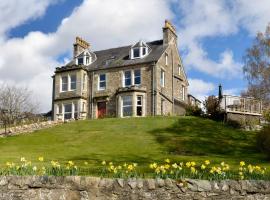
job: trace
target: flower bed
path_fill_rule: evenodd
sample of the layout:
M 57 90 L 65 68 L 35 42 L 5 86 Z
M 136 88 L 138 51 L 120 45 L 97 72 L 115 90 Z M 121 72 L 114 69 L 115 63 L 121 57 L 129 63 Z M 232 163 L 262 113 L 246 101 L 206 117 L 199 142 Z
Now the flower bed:
M 251 180 L 270 180 L 270 174 L 267 169 L 257 165 L 248 164 L 241 160 L 237 170 L 231 168 L 229 164 L 222 162 L 219 164 L 212 164 L 208 159 L 201 163 L 192 162 L 184 162 L 176 163 L 167 159 L 162 163 L 151 163 L 148 168 L 140 168 L 137 163 L 117 163 L 102 161 L 102 167 L 98 170 L 98 174 L 100 177 L 115 178 L 125 178 L 123 179 L 132 178 L 157 178 L 164 179 L 168 178 L 173 179 L 183 179 L 185 178 L 211 180 L 227 180 L 225 179 L 241 180 L 246 179 Z M 65 163 L 61 163 L 57 161 L 50 161 L 50 164 L 44 162 L 44 157 L 38 157 L 38 165 L 33 165 L 32 162 L 22 157 L 18 163 L 10 162 L 6 162 L 6 165 L 0 169 L 0 175 L 17 175 L 21 176 L 30 175 L 66 176 L 75 175 L 91 175 L 92 170 L 85 161 L 83 166 L 77 166 L 75 162 L 69 161 Z

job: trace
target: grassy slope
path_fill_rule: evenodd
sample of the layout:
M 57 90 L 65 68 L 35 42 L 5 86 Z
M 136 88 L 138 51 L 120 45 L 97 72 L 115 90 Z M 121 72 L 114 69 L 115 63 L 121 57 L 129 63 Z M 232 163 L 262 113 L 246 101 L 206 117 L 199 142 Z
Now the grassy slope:
M 87 160 L 94 167 L 98 166 L 102 160 L 108 160 L 116 162 L 136 162 L 140 165 L 147 164 L 153 161 L 162 161 L 167 157 L 175 161 L 184 161 L 191 160 L 198 161 L 208 159 L 218 162 L 223 161 L 233 164 L 239 163 L 239 160 L 266 165 L 267 162 L 264 156 L 256 151 L 254 140 L 255 133 L 242 131 L 233 129 L 216 122 L 209 120 L 191 117 L 158 117 L 150 118 L 109 119 L 86 121 L 80 121 L 66 124 L 52 128 L 39 131 L 33 134 L 10 137 L 0 139 L 0 163 L 8 161 L 18 161 L 22 155 L 33 162 L 40 156 L 44 156 L 46 161 L 55 160 L 62 162 L 72 160 L 80 164 Z

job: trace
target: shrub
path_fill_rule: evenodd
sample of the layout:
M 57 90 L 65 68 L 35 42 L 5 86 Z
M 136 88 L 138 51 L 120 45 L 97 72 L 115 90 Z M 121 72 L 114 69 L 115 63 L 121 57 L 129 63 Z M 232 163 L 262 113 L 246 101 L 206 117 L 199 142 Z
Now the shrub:
M 269 110 L 265 110 L 263 113 L 263 116 L 266 121 L 270 122 L 270 109 L 267 109 Z
M 262 151 L 264 153 L 270 158 L 270 126 L 268 125 L 269 126 L 265 126 L 259 133 L 258 131 L 257 138 L 257 145 L 258 149 Z
M 220 103 L 218 98 L 214 96 L 210 96 L 205 100 L 204 105 L 206 109 L 206 112 L 209 118 L 217 121 L 223 121 L 224 119 L 224 112 L 221 111 L 220 107 Z
M 197 106 L 188 105 L 186 108 L 186 115 L 189 116 L 201 116 L 203 112 L 202 113 L 202 109 Z
M 227 125 L 233 128 L 238 129 L 242 128 L 242 125 L 239 121 L 228 119 L 226 122 Z

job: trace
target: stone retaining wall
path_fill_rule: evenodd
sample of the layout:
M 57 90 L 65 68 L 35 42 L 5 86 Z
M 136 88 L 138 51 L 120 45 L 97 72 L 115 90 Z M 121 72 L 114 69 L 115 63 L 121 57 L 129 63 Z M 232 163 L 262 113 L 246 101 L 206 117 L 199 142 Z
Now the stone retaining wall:
M 141 199 L 152 200 L 158 199 L 162 200 L 175 199 L 185 199 L 183 200 L 193 199 L 270 199 L 270 181 L 235 181 L 231 180 L 223 181 L 217 181 L 195 180 L 188 179 L 176 181 L 169 179 L 164 180 L 160 179 L 155 180 L 153 179 L 131 179 L 127 180 L 119 179 L 105 179 L 93 177 L 81 177 L 77 176 L 67 177 L 54 177 L 28 176 L 24 177 L 8 176 L 2 176 L 0 179 L 0 200 L 13 199 L 54 199 L 71 200 L 75 199 L 86 200 L 90 199 L 105 200 L 111 200 L 115 199 L 126 200 L 130 199 L 133 200 Z
M 63 122 L 57 121 L 43 121 L 45 122 L 40 122 L 31 124 L 23 125 L 10 128 L 7 128 L 7 134 L 5 134 L 5 130 L 4 129 L 0 129 L 0 137 L 16 135 L 26 133 L 30 133 L 34 131 L 46 128 L 52 127 L 60 123 L 64 123 Z

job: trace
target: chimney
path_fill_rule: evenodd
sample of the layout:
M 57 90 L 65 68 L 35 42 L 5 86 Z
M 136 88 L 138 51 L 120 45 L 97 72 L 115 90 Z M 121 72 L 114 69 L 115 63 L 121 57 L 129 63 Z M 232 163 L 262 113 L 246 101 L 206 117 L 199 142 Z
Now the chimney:
M 84 50 L 89 48 L 90 46 L 90 44 L 81 38 L 80 37 L 76 37 L 75 43 L 72 45 L 74 46 L 73 53 L 73 58 L 74 58 L 84 51 Z
M 170 21 L 166 20 L 165 21 L 165 26 L 163 28 L 163 44 L 164 46 L 168 45 L 171 41 L 175 41 L 173 42 L 177 43 L 177 35 L 175 27 L 174 27 Z

